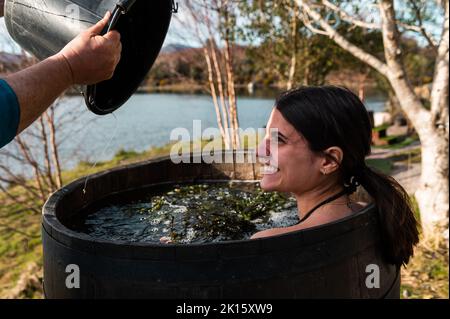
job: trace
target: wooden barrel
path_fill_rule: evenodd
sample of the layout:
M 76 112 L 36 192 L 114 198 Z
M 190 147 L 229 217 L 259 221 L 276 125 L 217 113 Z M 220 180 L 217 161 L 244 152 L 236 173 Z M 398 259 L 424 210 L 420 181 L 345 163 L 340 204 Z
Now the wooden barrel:
M 118 197 L 125 198 L 137 197 L 144 191 L 170 183 L 216 182 L 225 180 L 254 181 L 260 177 L 258 165 L 250 163 L 206 164 L 200 161 L 200 155 L 193 154 L 191 163 L 175 164 L 167 157 L 118 168 L 94 175 L 89 178 L 85 195 L 83 191 L 85 179 L 77 181 L 56 192 L 45 205 L 43 212 L 44 282 L 46 298 L 271 298 L 399 298 L 400 276 L 396 267 L 385 262 L 380 247 L 380 235 L 376 209 L 372 204 L 355 215 L 330 224 L 278 236 L 260 239 L 201 244 L 173 244 L 117 242 L 94 239 L 87 235 L 72 231 L 70 225 L 81 218 L 81 212 L 97 203 L 110 201 Z M 249 158 L 249 154 L 225 153 L 221 156 L 242 157 Z

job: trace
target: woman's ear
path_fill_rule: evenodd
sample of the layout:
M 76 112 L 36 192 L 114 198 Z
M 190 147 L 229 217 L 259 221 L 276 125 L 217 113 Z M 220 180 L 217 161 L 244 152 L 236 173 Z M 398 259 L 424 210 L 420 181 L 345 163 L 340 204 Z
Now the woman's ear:
M 323 153 L 328 154 L 323 158 L 321 166 L 321 173 L 324 175 L 328 175 L 333 173 L 338 170 L 343 160 L 343 156 L 344 156 L 342 149 L 338 147 L 331 147 L 324 151 L 325 152 Z

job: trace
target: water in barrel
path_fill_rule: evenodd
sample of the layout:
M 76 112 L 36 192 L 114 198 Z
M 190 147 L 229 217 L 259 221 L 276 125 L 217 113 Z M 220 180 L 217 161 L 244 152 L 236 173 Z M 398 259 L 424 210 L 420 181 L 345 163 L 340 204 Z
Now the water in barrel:
M 269 193 L 262 191 L 257 183 L 216 183 L 208 184 L 172 185 L 156 193 L 151 192 L 140 199 L 129 202 L 120 202 L 106 205 L 86 212 L 86 218 L 75 228 L 79 232 L 83 232 L 97 239 L 118 241 L 137 242 L 160 242 L 160 238 L 167 238 L 173 243 L 187 244 L 249 239 L 255 232 L 276 227 L 284 227 L 293 225 L 298 222 L 297 208 L 295 198 L 284 194 L 273 192 Z

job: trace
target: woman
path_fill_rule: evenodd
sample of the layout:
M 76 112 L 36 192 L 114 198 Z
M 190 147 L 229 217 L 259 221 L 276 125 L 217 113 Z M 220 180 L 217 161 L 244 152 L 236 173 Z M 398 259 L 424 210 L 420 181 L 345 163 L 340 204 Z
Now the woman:
M 392 178 L 375 171 L 365 165 L 365 158 L 371 152 L 371 125 L 368 114 L 361 100 L 348 89 L 330 86 L 324 87 L 303 87 L 289 91 L 281 95 L 278 99 L 267 126 L 267 131 L 278 130 L 277 138 L 265 138 L 258 149 L 257 154 L 264 162 L 264 172 L 260 187 L 267 191 L 291 192 L 296 196 L 300 221 L 297 225 L 291 227 L 270 229 L 254 234 L 253 239 L 272 236 L 325 224 L 349 216 L 362 209 L 367 204 L 352 202 L 350 196 L 361 184 L 371 196 L 378 209 L 384 248 L 388 261 L 395 265 L 407 264 L 413 253 L 413 246 L 418 243 L 417 222 L 412 211 L 407 192 Z

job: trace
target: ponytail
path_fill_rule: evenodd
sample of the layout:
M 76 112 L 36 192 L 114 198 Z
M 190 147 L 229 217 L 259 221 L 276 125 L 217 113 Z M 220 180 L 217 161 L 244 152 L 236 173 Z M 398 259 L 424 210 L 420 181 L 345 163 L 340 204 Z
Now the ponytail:
M 419 242 L 418 223 L 411 207 L 410 197 L 405 190 L 394 178 L 373 170 L 364 165 L 359 171 L 355 179 L 358 182 L 353 182 L 352 189 L 356 183 L 360 183 L 373 199 L 377 207 L 380 224 L 382 243 L 387 261 L 398 266 L 406 265 L 413 254 L 414 246 Z

